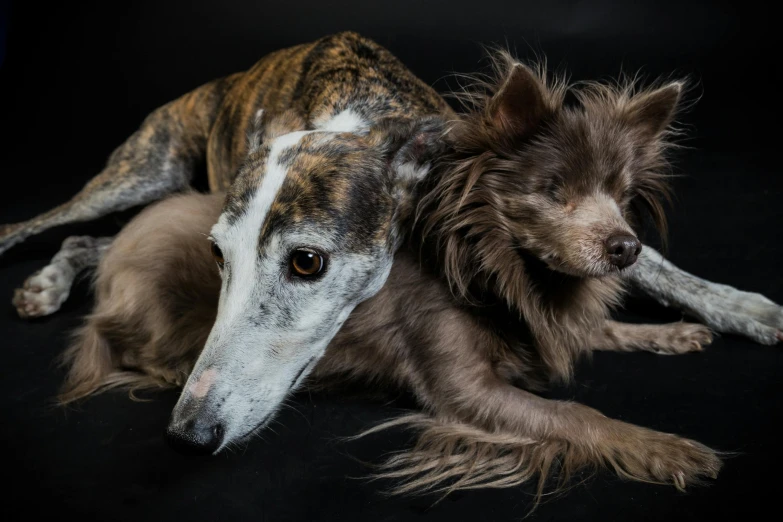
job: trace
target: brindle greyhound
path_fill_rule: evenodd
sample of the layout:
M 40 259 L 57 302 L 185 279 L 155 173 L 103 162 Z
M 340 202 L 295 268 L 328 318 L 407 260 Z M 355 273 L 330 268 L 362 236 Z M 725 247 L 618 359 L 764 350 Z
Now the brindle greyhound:
M 212 231 L 213 253 L 224 274 L 217 319 L 173 415 L 170 434 L 192 445 L 214 451 L 263 425 L 288 393 L 306 377 L 355 306 L 378 292 L 389 274 L 393 255 L 405 234 L 411 193 L 444 152 L 444 118 L 455 118 L 443 101 L 401 66 L 386 50 L 349 32 L 269 55 L 251 70 L 209 84 L 154 112 L 139 131 L 111 156 L 107 169 L 71 202 L 29 222 L 9 227 L 3 232 L 3 248 L 51 226 L 86 219 L 150 201 L 186 187 L 192 167 L 201 159 L 207 162 L 211 188 L 229 190 L 222 213 Z M 781 309 L 760 296 L 702 282 L 662 261 L 647 247 L 631 278 L 659 298 L 689 307 L 719 330 L 737 330 L 771 344 L 779 338 Z M 584 257 L 589 270 L 543 239 L 524 247 L 562 273 L 581 276 L 607 276 L 634 263 L 640 246 L 623 217 L 630 201 L 597 191 L 575 208 L 563 207 L 576 228 L 591 229 L 592 236 Z M 563 126 L 575 115 L 561 108 L 557 88 L 549 89 L 524 67 L 513 66 L 489 106 L 493 122 L 522 142 L 548 117 L 561 113 Z M 679 98 L 680 85 L 673 84 L 633 99 L 625 93 L 599 92 L 582 100 L 604 110 L 612 104 L 609 119 L 621 116 L 632 137 L 622 144 L 652 154 Z M 35 300 L 44 288 L 38 286 L 18 292 L 15 301 L 23 314 L 41 313 Z M 588 283 L 604 305 L 611 303 L 621 287 L 606 277 L 602 283 Z M 244 140 L 261 110 L 284 116 L 269 120 L 262 134 Z M 677 485 L 715 467 L 707 461 L 705 468 L 673 473 Z M 666 283 L 677 278 L 700 290 L 696 297 Z M 523 304 L 523 296 L 506 295 L 501 284 L 497 293 L 514 306 Z M 551 372 L 565 374 L 570 371 L 546 356 L 542 355 Z M 514 118 L 522 102 L 528 103 L 533 117 Z M 746 309 L 727 311 L 719 305 L 748 301 Z M 636 173 L 630 172 L 611 182 L 630 185 Z M 444 238 L 459 227 L 452 224 L 436 232 Z M 604 157 L 590 148 L 613 141 L 588 140 L 591 154 Z M 583 117 L 605 118 L 599 112 L 587 110 Z M 600 338 L 607 342 L 619 330 L 610 330 Z M 704 341 L 704 333 L 696 330 L 693 339 Z M 593 176 L 593 181 L 604 184 L 606 176 Z M 433 215 L 443 214 L 436 201 Z M 498 276 L 503 268 L 489 266 Z M 609 126 L 614 133 L 624 127 Z

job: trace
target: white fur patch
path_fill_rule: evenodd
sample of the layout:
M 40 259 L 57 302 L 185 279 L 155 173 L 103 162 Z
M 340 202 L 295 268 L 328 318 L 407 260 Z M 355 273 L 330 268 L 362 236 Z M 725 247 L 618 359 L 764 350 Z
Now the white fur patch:
M 407 162 L 400 165 L 396 172 L 397 172 L 397 180 L 404 182 L 417 182 L 424 178 L 430 170 L 430 164 L 418 165 L 413 162 Z
M 306 135 L 316 131 L 297 131 L 279 137 L 272 142 L 269 155 L 267 159 L 264 177 L 254 196 L 253 201 L 249 204 L 247 213 L 241 221 L 244 223 L 248 222 L 260 225 L 262 221 L 275 199 L 286 178 L 287 172 L 284 166 L 280 165 L 278 159 L 284 150 L 295 145 Z M 222 214 L 218 222 L 213 229 L 213 235 L 229 233 L 226 214 Z
M 320 130 L 335 132 L 342 132 L 359 133 L 368 130 L 368 123 L 359 115 L 351 109 L 346 109 L 335 116 L 331 118 L 317 118 L 314 122 L 315 127 Z

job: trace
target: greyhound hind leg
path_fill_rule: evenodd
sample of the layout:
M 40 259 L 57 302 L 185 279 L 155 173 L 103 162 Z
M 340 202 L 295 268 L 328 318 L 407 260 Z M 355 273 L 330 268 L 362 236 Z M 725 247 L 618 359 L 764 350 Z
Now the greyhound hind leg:
M 68 202 L 25 222 L 0 227 L 0 254 L 31 236 L 59 225 L 93 220 L 113 212 L 125 210 L 134 206 L 148 203 L 188 186 L 190 179 L 190 166 L 187 161 L 177 160 L 178 152 L 177 140 L 165 126 L 165 119 L 158 114 L 159 110 L 148 117 L 143 127 L 133 135 L 113 153 L 103 171 L 87 183 L 85 187 Z M 168 139 L 163 140 L 161 135 L 167 135 Z
M 103 171 L 87 183 L 85 187 L 68 202 L 30 220 L 10 225 L 0 225 L 0 254 L 31 236 L 59 225 L 93 220 L 111 213 L 150 203 L 189 186 L 196 166 L 205 159 L 207 138 L 223 94 L 232 81 L 230 77 L 208 83 L 151 113 L 136 132 L 111 155 Z

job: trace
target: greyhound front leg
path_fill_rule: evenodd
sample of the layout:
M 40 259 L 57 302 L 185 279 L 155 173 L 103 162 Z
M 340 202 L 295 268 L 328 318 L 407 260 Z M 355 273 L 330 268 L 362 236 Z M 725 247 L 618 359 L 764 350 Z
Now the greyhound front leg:
M 657 251 L 645 245 L 635 266 L 629 272 L 629 277 L 633 284 L 665 306 L 674 306 L 691 314 L 716 332 L 739 334 L 750 338 L 762 344 L 771 345 L 783 340 L 783 308 L 761 294 L 741 291 L 730 286 L 706 281 L 680 269 L 667 260 Z
M 615 351 L 622 352 L 645 351 L 666 355 L 681 354 L 701 350 L 712 342 L 712 336 L 708 328 L 700 324 L 683 322 L 658 325 L 650 324 L 631 324 L 612 321 L 607 321 L 604 327 L 592 333 L 588 344 L 591 349 L 597 351 Z
M 64 241 L 61 249 L 54 257 L 48 265 L 35 273 L 26 280 L 22 288 L 16 289 L 12 302 L 21 318 L 31 318 L 49 315 L 58 310 L 68 297 L 75 278 L 83 270 L 97 266 L 113 239 L 110 237 L 94 238 L 86 236 L 78 237 L 74 236 L 68 238 Z

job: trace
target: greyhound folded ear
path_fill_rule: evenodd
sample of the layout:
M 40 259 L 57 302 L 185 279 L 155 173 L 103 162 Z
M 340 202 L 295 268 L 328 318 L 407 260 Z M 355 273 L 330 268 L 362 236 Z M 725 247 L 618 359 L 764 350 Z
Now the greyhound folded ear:
M 403 189 L 410 189 L 425 177 L 434 164 L 446 151 L 447 145 L 445 139 L 448 129 L 446 121 L 442 117 L 433 116 L 410 122 L 393 124 L 387 131 L 386 142 L 387 157 L 393 184 Z
M 394 210 L 392 218 L 392 244 L 396 247 L 401 239 L 405 236 L 413 214 L 417 189 L 430 171 L 447 152 L 449 145 L 447 139 L 449 123 L 440 116 L 430 116 L 411 122 L 401 122 L 397 120 L 391 120 L 376 127 L 367 138 L 384 151 L 388 174 L 388 189 L 393 200 Z

